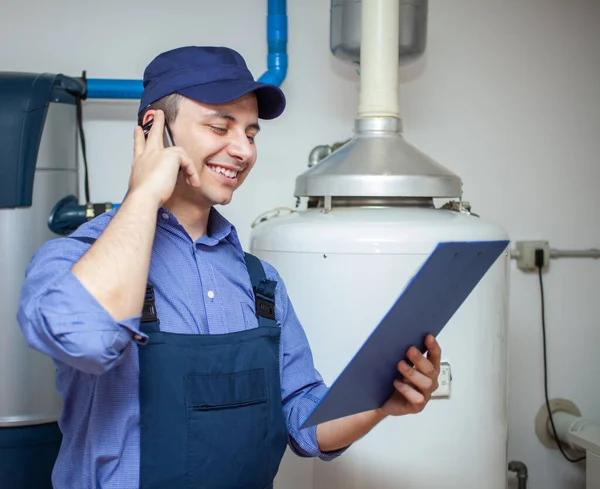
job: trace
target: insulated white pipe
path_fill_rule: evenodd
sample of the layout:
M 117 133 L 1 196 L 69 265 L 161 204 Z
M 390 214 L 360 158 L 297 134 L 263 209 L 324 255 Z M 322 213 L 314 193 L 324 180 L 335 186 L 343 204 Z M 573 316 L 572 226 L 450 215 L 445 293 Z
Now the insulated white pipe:
M 569 432 L 571 427 L 580 417 L 571 414 L 563 411 L 557 411 L 552 414 L 555 428 L 556 426 L 556 435 L 558 439 L 565 443 L 574 448 L 572 444 L 569 436 Z M 549 433 L 553 434 L 553 429 L 550 420 L 548 420 L 548 429 Z
M 358 110 L 358 118 L 379 117 L 399 117 L 398 83 L 399 49 L 399 18 L 400 0 L 362 0 L 361 26 L 360 67 L 360 86 Z
M 561 411 L 557 411 L 553 413 L 553 418 L 557 436 L 560 440 L 566 443 L 574 449 L 582 451 L 590 451 L 600 455 L 600 426 L 594 421 L 585 418 Z M 551 434 L 553 433 L 549 419 L 548 422 L 548 429 Z

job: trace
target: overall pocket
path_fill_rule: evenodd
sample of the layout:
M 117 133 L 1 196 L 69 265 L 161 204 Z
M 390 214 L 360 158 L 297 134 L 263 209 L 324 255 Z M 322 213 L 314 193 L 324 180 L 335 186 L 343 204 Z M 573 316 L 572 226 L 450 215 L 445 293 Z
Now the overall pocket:
M 274 474 L 271 475 L 269 438 L 267 434 L 269 429 L 269 404 L 264 369 L 257 369 L 238 372 L 214 374 L 189 374 L 185 379 L 188 430 L 187 437 L 188 475 L 188 489 L 263 489 L 272 482 Z

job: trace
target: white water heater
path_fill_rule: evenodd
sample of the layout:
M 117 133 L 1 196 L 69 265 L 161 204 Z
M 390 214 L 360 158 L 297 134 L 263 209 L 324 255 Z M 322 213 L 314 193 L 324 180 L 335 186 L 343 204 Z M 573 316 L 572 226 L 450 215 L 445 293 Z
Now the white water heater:
M 474 215 L 462 202 L 462 180 L 403 139 L 398 108 L 397 77 L 399 46 L 398 22 L 400 5 L 410 3 L 422 8 L 427 2 L 400 2 L 396 0 L 370 0 L 361 4 L 362 39 L 360 49 L 361 91 L 353 138 L 339 148 L 312 153 L 327 156 L 297 178 L 295 196 L 308 199 L 306 210 L 297 209 L 287 215 L 268 218 L 253 227 L 250 251 L 273 265 L 280 272 L 313 351 L 315 365 L 328 385 L 332 384 L 396 300 L 410 280 L 439 242 L 508 240 L 505 230 Z M 275 483 L 275 489 L 464 489 L 468 488 L 507 489 L 507 327 L 509 258 L 507 250 L 495 263 L 438 336 L 443 352 L 444 365 L 440 388 L 421 414 L 388 418 L 333 462 L 300 458 L 287 452 Z M 435 198 L 458 199 L 436 209 Z
M 444 380 L 449 382 L 420 414 L 387 419 L 334 462 L 296 460 L 292 452 L 287 453 L 275 489 L 427 489 L 431 488 L 458 489 L 481 487 L 488 489 L 507 489 L 507 346 L 506 342 L 509 257 L 505 253 L 491 268 L 438 337 L 447 371 Z M 364 206 L 334 208 L 327 214 L 315 208 L 271 219 L 257 226 L 252 235 L 251 251 L 275 266 L 285 282 L 294 307 L 305 330 L 314 355 L 315 365 L 328 385 L 332 384 L 400 294 L 404 287 L 440 241 L 458 241 L 504 240 L 508 237 L 502 229 L 479 218 L 458 211 L 416 207 Z

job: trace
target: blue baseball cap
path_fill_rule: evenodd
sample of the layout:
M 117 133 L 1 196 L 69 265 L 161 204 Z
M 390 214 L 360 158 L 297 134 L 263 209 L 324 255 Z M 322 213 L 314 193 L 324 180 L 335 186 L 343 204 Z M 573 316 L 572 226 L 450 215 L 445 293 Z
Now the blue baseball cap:
M 143 79 L 143 91 L 138 112 L 138 115 L 149 105 L 165 96 L 176 93 L 201 103 L 212 104 L 221 104 L 230 102 L 250 92 L 256 92 L 259 116 L 262 119 L 275 119 L 285 110 L 286 100 L 281 89 L 277 86 L 255 81 L 242 56 L 234 50 L 226 47 L 202 46 L 186 46 L 161 53 L 145 68 Z

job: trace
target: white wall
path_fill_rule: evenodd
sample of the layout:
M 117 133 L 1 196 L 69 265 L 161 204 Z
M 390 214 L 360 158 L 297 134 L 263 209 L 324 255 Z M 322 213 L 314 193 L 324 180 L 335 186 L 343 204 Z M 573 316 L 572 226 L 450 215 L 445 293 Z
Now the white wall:
M 600 203 L 600 4 L 589 0 L 431 0 L 427 54 L 421 62 L 401 70 L 401 107 L 407 139 L 463 177 L 466 198 L 483 217 L 502 224 L 514 239 L 543 238 L 558 248 L 585 248 L 600 245 L 600 227 L 597 214 Z M 3 0 L 0 18 L 0 70 L 60 72 L 76 76 L 86 69 L 88 77 L 140 78 L 144 67 L 157 52 L 186 44 L 226 44 L 241 51 L 257 78 L 266 67 L 265 0 L 123 1 L 108 0 L 88 5 L 79 1 Z M 251 221 L 260 213 L 279 205 L 293 205 L 294 178 L 305 170 L 309 151 L 316 145 L 343 140 L 350 135 L 357 99 L 357 77 L 353 69 L 334 59 L 329 51 L 329 2 L 325 0 L 288 1 L 290 69 L 283 87 L 290 101 L 285 116 L 274 122 L 266 122 L 259 138 L 259 163 L 225 214 L 236 223 L 244 244 L 248 242 Z M 546 277 L 550 396 L 572 399 L 586 415 L 600 417 L 599 368 L 595 360 L 600 339 L 597 298 L 600 264 L 589 260 L 554 260 Z M 537 278 L 514 269 L 512 275 L 510 338 L 511 361 L 509 458 L 525 461 L 530 470 L 530 489 L 584 488 L 583 470 L 540 445 L 533 431 L 534 418 L 543 401 L 542 350 Z M 84 110 L 93 201 L 121 200 L 127 184 L 137 103 L 88 101 Z

